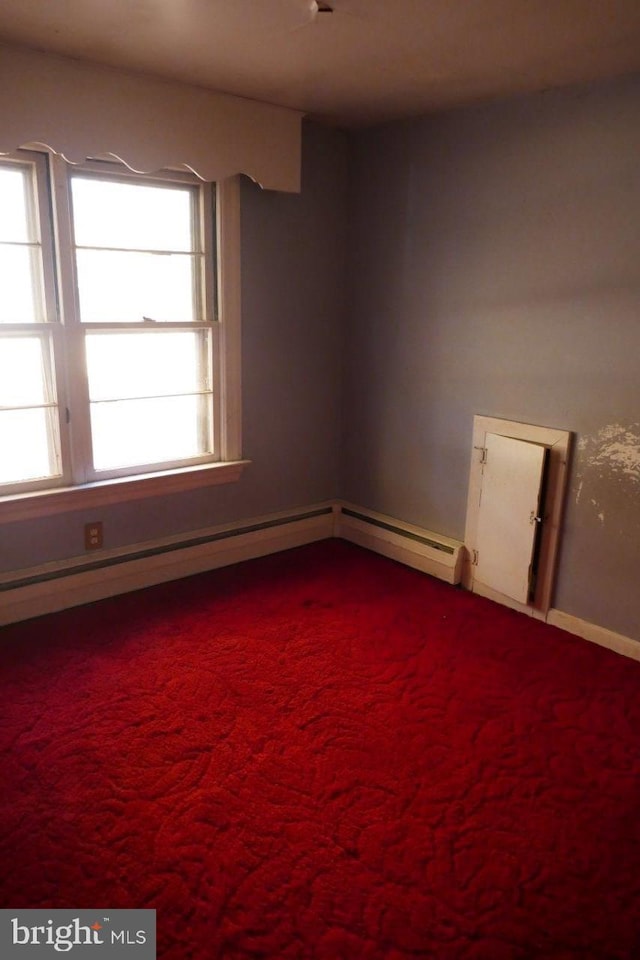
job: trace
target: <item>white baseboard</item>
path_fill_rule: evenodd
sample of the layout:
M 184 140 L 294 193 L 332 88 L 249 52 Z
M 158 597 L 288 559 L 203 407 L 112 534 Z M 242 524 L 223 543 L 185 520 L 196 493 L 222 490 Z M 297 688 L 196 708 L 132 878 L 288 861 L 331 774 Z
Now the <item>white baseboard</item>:
M 463 543 L 427 530 L 341 501 L 336 511 L 335 535 L 452 584 L 460 583 L 463 548 Z
M 629 658 L 640 661 L 640 642 L 628 637 L 566 613 L 560 610 L 552 608 L 548 613 L 547 622 L 564 630 L 591 642 L 607 648 Z
M 338 503 L 336 508 L 335 535 L 454 584 L 460 583 L 465 554 L 464 545 L 460 542 L 347 503 Z M 640 661 L 640 642 L 628 637 L 553 608 L 546 613 L 531 606 L 519 603 L 476 581 L 473 592 L 537 619 L 556 626 L 584 639 L 614 651 L 624 656 Z M 447 552 L 433 547 L 430 542 L 442 545 Z
M 631 659 L 640 660 L 640 642 L 633 639 L 564 612 L 553 607 L 546 613 L 529 605 L 525 605 L 490 588 L 476 580 L 473 585 L 473 592 L 500 604 L 564 630 L 583 639 L 590 641 Z
M 315 505 L 302 511 L 288 511 L 256 519 L 201 530 L 191 538 L 177 537 L 139 544 L 126 550 L 101 551 L 90 555 L 12 573 L 0 578 L 0 625 L 34 617 L 288 549 L 336 536 L 453 584 L 460 582 L 464 550 L 461 542 L 347 503 L 339 502 Z M 546 615 L 547 623 L 640 662 L 640 642 L 553 608 Z M 487 589 L 475 591 L 543 620 L 544 615 Z
M 190 540 L 176 537 L 140 544 L 126 551 L 101 551 L 90 556 L 13 573 L 10 581 L 6 576 L 0 584 L 0 625 L 34 617 L 113 596 L 324 539 L 333 536 L 334 512 L 331 504 L 322 504 L 298 513 L 275 514 L 235 525 L 230 524 L 201 531 Z
M 545 612 L 537 609 L 531 605 L 522 603 L 499 592 L 477 580 L 473 580 L 472 592 L 478 595 L 515 610 L 533 618 L 541 620 L 546 620 L 546 616 Z

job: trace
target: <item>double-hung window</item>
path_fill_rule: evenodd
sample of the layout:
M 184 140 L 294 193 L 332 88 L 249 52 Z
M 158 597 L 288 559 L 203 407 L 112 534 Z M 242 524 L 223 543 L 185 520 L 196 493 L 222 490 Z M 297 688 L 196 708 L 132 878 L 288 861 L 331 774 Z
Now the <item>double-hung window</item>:
M 190 176 L 171 172 L 150 177 L 135 174 L 120 164 L 97 161 L 74 167 L 58 156 L 23 151 L 0 160 L 0 495 L 21 494 L 180 471 L 239 459 L 237 340 L 233 324 L 233 298 L 218 285 L 225 268 L 218 240 L 225 237 L 221 191 Z

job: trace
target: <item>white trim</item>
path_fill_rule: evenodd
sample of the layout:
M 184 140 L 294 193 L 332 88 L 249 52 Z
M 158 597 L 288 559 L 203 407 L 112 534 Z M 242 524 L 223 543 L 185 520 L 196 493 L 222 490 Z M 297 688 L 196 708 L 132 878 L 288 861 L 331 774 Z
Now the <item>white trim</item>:
M 545 622 L 546 616 L 545 612 L 538 610 L 531 605 L 524 604 L 489 587 L 478 580 L 474 580 L 472 592 L 531 617 Z
M 279 514 L 201 530 L 192 539 L 192 544 L 183 536 L 139 544 L 125 551 L 97 551 L 90 556 L 21 571 L 0 579 L 8 583 L 40 578 L 35 582 L 0 591 L 0 625 L 57 611 L 262 556 L 331 537 L 333 524 L 331 504 L 322 504 L 297 513 Z
M 205 464 L 168 471 L 95 482 L 73 487 L 62 487 L 4 497 L 0 498 L 0 523 L 35 519 L 62 513 L 158 496 L 164 496 L 200 488 L 237 481 L 251 461 L 239 460 L 234 462 Z
M 549 611 L 546 622 L 588 641 L 597 644 L 613 651 L 623 656 L 640 661 L 640 642 L 628 637 L 574 616 L 557 609 L 553 608 Z
M 341 501 L 335 523 L 335 535 L 452 584 L 460 583 L 463 547 L 461 542 L 432 532 L 420 527 Z M 441 547 L 431 546 L 426 541 L 431 541 Z M 348 510 L 360 516 L 349 516 Z
M 202 180 L 219 181 L 243 172 L 267 189 L 300 192 L 302 112 L 168 80 L 162 80 L 71 58 L 0 43 L 0 152 L 8 153 L 33 141 L 44 144 L 73 163 L 84 162 L 87 158 L 107 156 L 121 160 L 134 171 L 147 173 L 174 166 L 194 171 Z
M 64 402 L 72 416 L 61 421 L 64 439 L 63 462 L 67 466 L 68 483 L 82 484 L 87 482 L 92 445 L 89 406 L 89 391 L 85 358 L 84 333 L 79 321 L 79 308 L 71 202 L 71 194 L 68 175 L 68 165 L 62 157 L 53 154 L 49 155 L 51 206 L 56 242 L 54 255 L 60 299 L 60 347 L 57 359 L 65 389 Z
M 223 406 L 221 421 L 221 457 L 223 461 L 240 460 L 242 453 L 241 345 L 241 238 L 240 177 L 235 177 L 218 183 L 216 196 L 219 317 L 217 325 L 219 335 L 217 351 L 214 355 L 214 364 L 219 364 L 217 371 L 220 381 L 220 402 Z

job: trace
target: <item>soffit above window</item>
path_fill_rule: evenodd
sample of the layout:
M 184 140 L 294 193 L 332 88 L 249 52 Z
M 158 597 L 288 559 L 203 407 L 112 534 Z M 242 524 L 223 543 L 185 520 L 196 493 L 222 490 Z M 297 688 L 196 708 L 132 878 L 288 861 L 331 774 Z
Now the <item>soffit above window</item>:
M 300 147 L 302 114 L 296 111 L 227 95 L 180 83 L 155 79 L 54 55 L 0 44 L 0 153 L 9 153 L 30 143 L 43 144 L 72 162 L 81 162 L 90 157 L 112 156 L 138 172 L 152 172 L 169 167 L 190 169 L 205 181 L 219 181 L 242 172 L 267 189 L 289 192 L 300 191 Z

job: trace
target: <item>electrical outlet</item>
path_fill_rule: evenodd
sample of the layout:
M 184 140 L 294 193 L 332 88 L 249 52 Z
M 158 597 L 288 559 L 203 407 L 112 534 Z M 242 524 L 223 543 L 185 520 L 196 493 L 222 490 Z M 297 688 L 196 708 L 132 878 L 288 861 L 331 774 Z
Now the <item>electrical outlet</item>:
M 101 548 L 103 545 L 103 525 L 102 521 L 97 521 L 95 522 L 85 524 L 84 531 L 85 550 L 93 550 Z

